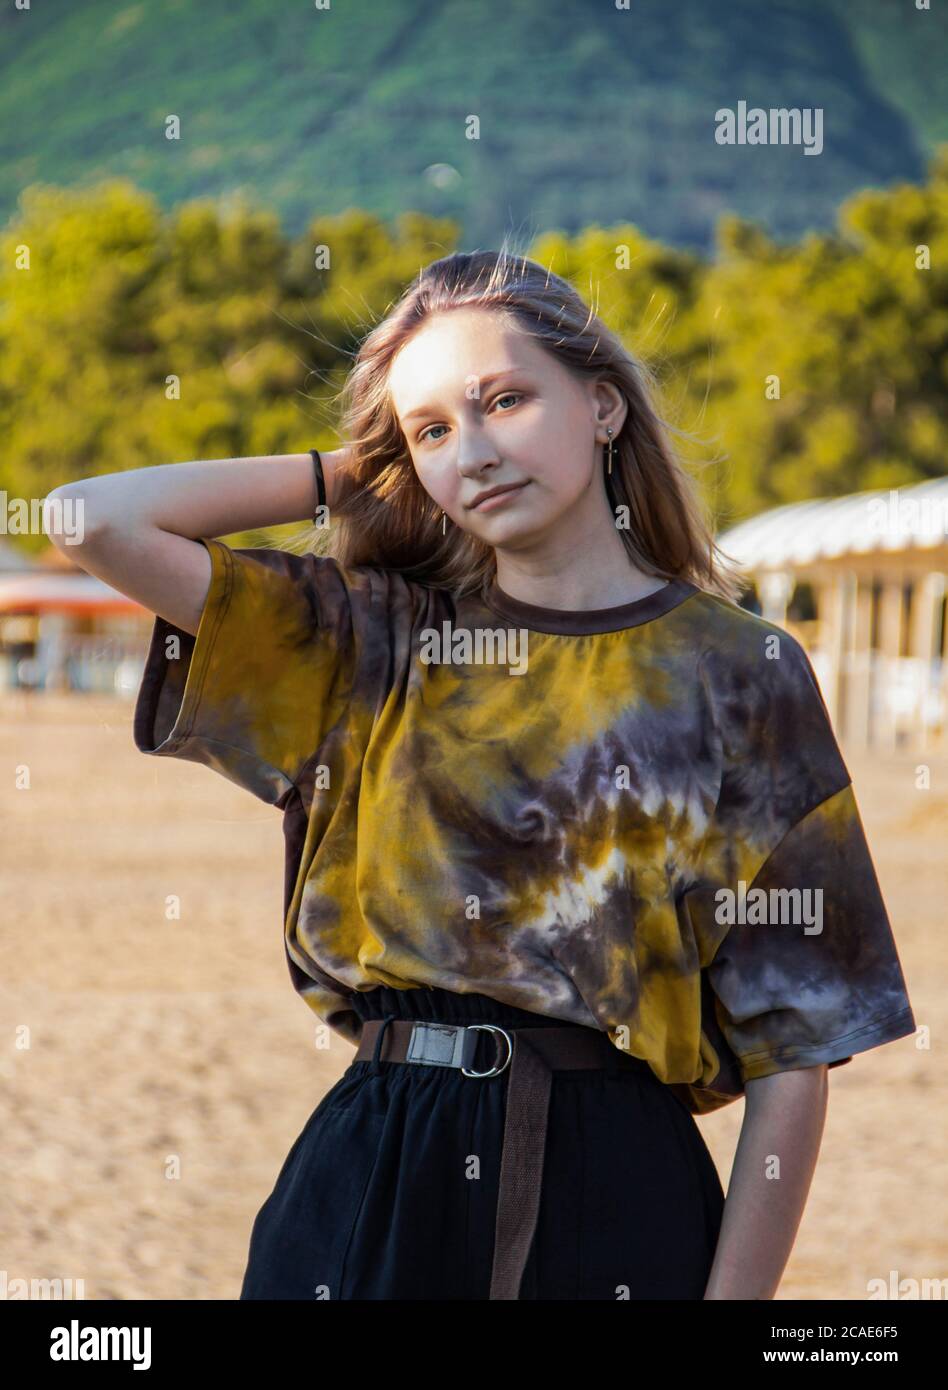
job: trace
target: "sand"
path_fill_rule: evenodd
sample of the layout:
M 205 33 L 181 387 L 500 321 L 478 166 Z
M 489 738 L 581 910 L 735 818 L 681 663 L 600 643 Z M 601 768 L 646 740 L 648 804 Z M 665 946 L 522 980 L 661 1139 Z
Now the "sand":
M 291 987 L 282 941 L 283 838 L 280 813 L 203 767 L 143 756 L 133 747 L 130 703 L 96 696 L 6 694 L 0 696 L 5 854 L 0 871 L 5 909 L 0 945 L 0 1151 L 5 1179 L 0 1198 L 0 1297 L 4 1279 L 79 1279 L 85 1299 L 234 1299 L 239 1292 L 252 1222 L 306 1118 L 351 1060 L 352 1047 L 335 1036 L 328 1050 L 316 1047 L 317 1020 Z M 936 1047 L 946 1024 L 948 948 L 943 922 L 948 890 L 944 849 L 948 807 L 948 757 L 898 755 L 848 758 L 919 1025 L 931 1030 L 930 1048 L 912 1036 L 862 1054 L 830 1073 L 830 1102 L 820 1161 L 795 1247 L 778 1295 L 780 1299 L 866 1299 L 871 1279 L 938 1279 L 946 1270 L 948 1167 L 945 1148 L 948 1084 Z M 726 1187 L 744 1106 L 739 1102 L 698 1121 Z M 917 789 L 916 767 L 925 761 L 931 769 L 931 790 Z

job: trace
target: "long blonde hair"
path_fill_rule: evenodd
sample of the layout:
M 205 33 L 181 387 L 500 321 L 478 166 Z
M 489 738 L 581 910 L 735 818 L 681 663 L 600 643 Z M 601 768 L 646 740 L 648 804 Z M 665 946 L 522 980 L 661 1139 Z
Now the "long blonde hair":
M 578 375 L 610 380 L 629 402 L 626 420 L 615 441 L 612 472 L 606 481 L 614 509 L 626 504 L 631 525 L 618 529 L 635 565 L 643 572 L 670 580 L 680 578 L 734 601 L 742 587 L 717 548 L 692 481 L 675 456 L 669 441 L 670 430 L 653 404 L 653 378 L 565 280 L 524 257 L 501 250 L 451 254 L 424 267 L 388 315 L 364 338 L 341 393 L 341 432 L 349 450 L 344 473 L 335 473 L 330 542 L 317 548 L 348 566 L 369 565 L 395 570 L 426 585 L 449 589 L 458 597 L 476 590 L 497 571 L 493 547 L 450 523 L 443 535 L 441 510 L 420 484 L 390 397 L 388 378 L 393 357 L 432 314 L 464 306 L 495 310 L 509 317 Z

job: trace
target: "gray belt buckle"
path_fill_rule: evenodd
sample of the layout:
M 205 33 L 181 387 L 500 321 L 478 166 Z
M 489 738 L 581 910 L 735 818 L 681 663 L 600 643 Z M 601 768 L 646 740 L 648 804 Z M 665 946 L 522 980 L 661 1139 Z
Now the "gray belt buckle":
M 465 1055 L 465 1028 L 460 1025 L 426 1022 L 417 1022 L 412 1028 L 406 1058 L 406 1062 L 455 1067 L 460 1067 L 469 1059 Z
M 512 1040 L 503 1028 L 488 1024 L 457 1025 L 419 1021 L 413 1026 L 406 1055 L 406 1062 L 446 1066 L 459 1068 L 465 1076 L 484 1077 L 499 1075 L 509 1064 L 513 1049 Z M 468 1069 L 475 1056 L 478 1031 L 489 1031 L 503 1036 L 507 1044 L 507 1054 L 502 1064 L 481 1072 Z

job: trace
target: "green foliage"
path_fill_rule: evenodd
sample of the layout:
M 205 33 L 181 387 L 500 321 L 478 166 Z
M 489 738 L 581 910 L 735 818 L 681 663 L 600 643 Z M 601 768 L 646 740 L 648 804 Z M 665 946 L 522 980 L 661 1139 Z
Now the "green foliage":
M 709 503 L 721 527 L 773 505 L 816 497 L 905 484 L 944 474 L 948 428 L 944 404 L 948 372 L 948 151 L 947 145 L 932 158 L 929 184 L 861 192 L 843 205 L 835 233 L 805 236 L 797 246 L 777 246 L 761 229 L 732 216 L 719 222 L 716 259 L 709 264 L 649 241 L 634 227 L 588 231 L 571 242 L 556 236 L 540 237 L 532 254 L 587 292 L 595 284 L 603 317 L 652 368 L 663 389 L 665 419 L 686 436 L 675 440 L 680 454 L 698 470 Z M 917 269 L 918 247 L 928 247 L 931 269 Z
M 286 238 L 273 214 L 244 203 L 191 202 L 165 218 L 152 198 L 123 180 L 80 192 L 32 186 L 0 242 L 0 483 L 11 497 L 40 497 L 71 479 L 179 460 L 289 452 L 335 444 L 336 399 L 359 342 L 422 266 L 458 247 L 457 225 L 419 213 L 403 213 L 392 232 L 377 215 L 355 210 L 316 219 L 301 238 Z M 525 253 L 569 279 L 651 369 L 659 386 L 658 402 L 682 456 L 696 468 L 720 525 L 778 503 L 914 481 L 944 474 L 948 358 L 948 145 L 933 160 L 928 184 L 862 192 L 844 204 L 834 233 L 806 235 L 797 246 L 777 245 L 759 228 L 736 217 L 721 219 L 714 261 L 649 240 L 636 226 L 590 227 L 573 238 L 549 231 Z M 919 247 L 928 247 L 931 269 L 918 268 Z M 330 269 L 319 266 L 320 247 L 330 250 Z M 39 549 L 45 538 L 34 535 L 22 544 Z

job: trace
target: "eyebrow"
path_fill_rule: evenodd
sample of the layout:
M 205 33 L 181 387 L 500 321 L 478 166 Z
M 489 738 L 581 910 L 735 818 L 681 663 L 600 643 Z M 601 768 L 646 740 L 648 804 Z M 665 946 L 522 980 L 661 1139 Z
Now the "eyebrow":
M 499 379 L 504 377 L 524 374 L 524 369 L 516 367 L 512 367 L 486 374 L 480 377 L 480 384 L 482 388 L 488 388 Z M 416 417 L 430 414 L 438 408 L 433 405 L 424 405 L 406 413 L 400 420 L 403 424 Z

